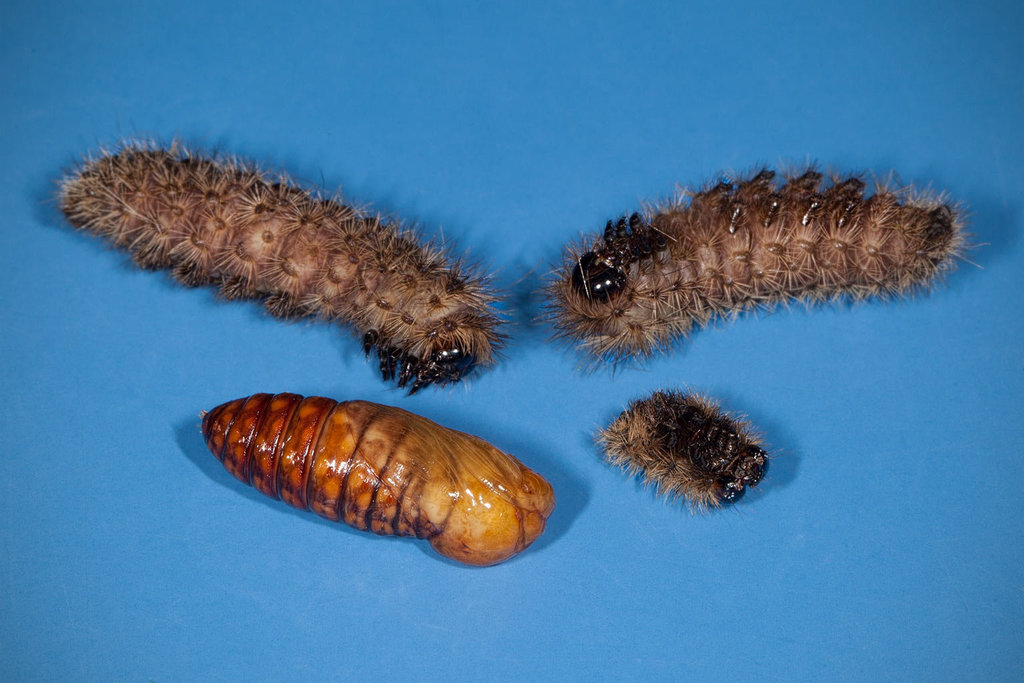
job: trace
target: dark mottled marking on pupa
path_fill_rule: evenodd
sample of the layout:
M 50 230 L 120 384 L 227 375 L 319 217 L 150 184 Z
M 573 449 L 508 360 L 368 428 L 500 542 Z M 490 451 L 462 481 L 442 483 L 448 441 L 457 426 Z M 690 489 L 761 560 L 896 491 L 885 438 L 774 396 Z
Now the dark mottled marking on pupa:
M 395 223 L 362 213 L 338 199 L 324 199 L 281 178 L 271 178 L 239 160 L 199 157 L 177 145 L 164 149 L 134 143 L 86 162 L 62 183 L 60 205 L 71 224 L 99 235 L 128 251 L 139 267 L 167 269 L 186 286 L 214 285 L 223 299 L 260 299 L 271 314 L 283 318 L 312 316 L 349 324 L 362 336 L 367 353 L 378 352 L 382 376 L 414 391 L 426 385 L 457 382 L 477 365 L 490 366 L 503 336 L 496 331 L 500 321 L 492 306 L 495 298 L 483 275 Z
M 658 493 L 672 497 L 681 496 L 696 508 L 716 507 L 734 502 L 743 496 L 747 488 L 756 486 L 768 471 L 769 459 L 761 441 L 743 420 L 723 412 L 716 404 L 701 396 L 672 391 L 659 391 L 644 399 L 631 402 L 628 407 L 598 438 L 608 462 L 642 478 L 644 482 L 655 486 Z
M 604 232 L 566 250 L 561 268 L 548 288 L 548 316 L 559 337 L 570 340 L 596 358 L 616 361 L 658 352 L 715 318 L 794 300 L 810 303 L 838 299 L 890 298 L 926 289 L 944 272 L 951 269 L 966 244 L 962 212 L 939 197 L 880 184 L 867 196 L 864 181 L 855 177 L 835 177 L 824 187 L 822 174 L 810 169 L 778 183 L 773 172 L 764 168 L 743 179 L 719 181 L 698 192 L 684 191 L 667 204 L 607 224 Z

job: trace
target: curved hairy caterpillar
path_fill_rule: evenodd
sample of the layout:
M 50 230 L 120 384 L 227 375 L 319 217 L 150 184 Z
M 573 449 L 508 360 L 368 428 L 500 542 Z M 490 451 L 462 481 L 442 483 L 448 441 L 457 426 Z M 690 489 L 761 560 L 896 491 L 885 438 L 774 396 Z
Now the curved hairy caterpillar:
M 365 354 L 376 349 L 382 376 L 414 391 L 425 385 L 457 382 L 476 365 L 491 365 L 501 336 L 494 330 L 500 321 L 491 307 L 494 297 L 482 277 L 431 244 L 421 243 L 414 234 L 378 217 L 367 215 L 336 199 L 323 199 L 298 188 L 284 178 L 270 178 L 238 160 L 202 158 L 176 146 L 167 150 L 134 145 L 85 163 L 61 185 L 60 206 L 72 225 L 99 235 L 127 251 L 142 269 L 169 269 L 185 286 L 216 285 L 223 299 L 260 298 L 271 314 L 285 318 L 312 316 L 349 323 L 362 335 Z
M 608 462 L 625 470 L 631 475 L 640 475 L 646 484 L 654 485 L 658 493 L 672 497 L 681 496 L 696 508 L 717 507 L 740 500 L 747 488 L 756 486 L 767 472 L 769 459 L 760 439 L 745 421 L 721 411 L 715 403 L 701 396 L 672 391 L 659 391 L 644 399 L 631 402 L 626 410 L 606 429 L 600 432 L 598 439 Z
M 964 244 L 963 218 L 955 207 L 907 188 L 895 189 L 880 185 L 867 197 L 861 179 L 833 177 L 825 188 L 822 174 L 811 169 L 777 184 L 774 172 L 763 170 L 734 182 L 723 181 L 694 193 L 683 191 L 670 203 L 608 223 L 603 233 L 567 249 L 558 279 L 548 285 L 549 313 L 559 336 L 573 340 L 599 359 L 619 360 L 652 354 L 716 317 L 793 300 L 808 302 L 903 295 L 928 287 L 938 274 L 952 267 Z
M 381 535 L 413 536 L 428 540 L 437 552 L 462 563 L 481 566 L 495 564 L 520 553 L 541 534 L 556 502 L 550 483 L 515 459 L 476 437 L 446 428 L 402 409 L 361 401 L 337 402 L 330 399 L 289 394 L 258 394 L 220 405 L 204 415 L 201 429 L 209 449 L 235 477 L 265 494 L 328 519 Z

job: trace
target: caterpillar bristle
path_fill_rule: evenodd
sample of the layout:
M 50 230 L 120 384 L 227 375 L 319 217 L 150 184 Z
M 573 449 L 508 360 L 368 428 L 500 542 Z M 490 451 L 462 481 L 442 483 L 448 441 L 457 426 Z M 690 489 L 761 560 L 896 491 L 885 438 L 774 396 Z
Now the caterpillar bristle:
M 310 316 L 349 324 L 365 340 L 372 332 L 383 375 L 415 390 L 427 385 L 458 382 L 475 367 L 492 365 L 502 341 L 501 321 L 493 306 L 497 297 L 481 271 L 451 257 L 445 246 L 423 240 L 401 224 L 345 202 L 338 195 L 326 200 L 319 191 L 303 189 L 282 174 L 270 174 L 234 157 L 206 157 L 175 143 L 168 147 L 131 141 L 81 164 L 61 185 L 60 206 L 71 223 L 128 251 L 134 262 L 144 269 L 167 269 L 185 286 L 214 285 L 223 300 L 258 299 L 270 314 L 287 319 Z
M 629 476 L 638 476 L 659 494 L 671 498 L 682 498 L 694 509 L 703 510 L 733 503 L 740 499 L 748 488 L 756 486 L 768 470 L 769 457 L 760 438 L 745 420 L 722 411 L 714 401 L 700 395 L 675 391 L 659 391 L 643 399 L 632 401 L 624 412 L 597 436 L 607 462 L 626 471 Z
M 925 291 L 961 257 L 966 247 L 963 210 L 943 196 L 887 181 L 876 181 L 872 194 L 862 176 L 820 172 L 814 168 L 790 169 L 779 183 L 777 173 L 763 167 L 742 176 L 711 181 L 695 192 L 682 187 L 671 200 L 607 223 L 604 232 L 567 247 L 562 262 L 548 286 L 546 315 L 558 337 L 572 342 L 596 359 L 614 362 L 645 357 L 667 348 L 708 323 L 754 309 L 768 309 L 791 302 L 815 303 L 839 300 L 888 299 Z

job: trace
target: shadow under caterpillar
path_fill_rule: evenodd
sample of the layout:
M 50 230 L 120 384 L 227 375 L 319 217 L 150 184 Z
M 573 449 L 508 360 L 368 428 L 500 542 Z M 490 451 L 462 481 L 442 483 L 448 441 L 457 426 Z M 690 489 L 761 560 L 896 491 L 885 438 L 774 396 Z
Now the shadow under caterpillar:
M 280 394 L 258 394 L 219 405 L 203 416 L 202 432 L 210 450 L 231 474 L 270 497 L 352 527 L 382 535 L 412 536 L 428 540 L 437 552 L 463 563 L 482 566 L 499 563 L 521 552 L 540 536 L 555 505 L 553 490 L 544 478 L 480 438 L 443 427 L 402 409 L 361 401 L 337 402 L 327 398 Z
M 760 439 L 745 421 L 723 412 L 714 402 L 701 396 L 673 391 L 659 391 L 644 399 L 631 402 L 626 410 L 606 429 L 600 432 L 598 439 L 607 461 L 626 470 L 629 475 L 640 475 L 646 484 L 654 485 L 659 494 L 685 498 L 694 508 L 703 509 L 730 504 L 740 499 L 748 488 L 757 486 L 768 470 L 769 458 Z
M 864 182 L 857 177 L 835 177 L 823 188 L 823 175 L 811 169 L 777 184 L 774 172 L 766 169 L 732 182 L 724 180 L 697 192 L 682 191 L 672 202 L 607 223 L 604 233 L 567 249 L 556 279 L 548 285 L 547 317 L 555 326 L 557 336 L 574 341 L 595 358 L 616 361 L 658 352 L 716 317 L 793 300 L 808 302 L 905 295 L 928 287 L 940 273 L 952 268 L 965 243 L 963 218 L 957 207 L 907 188 L 893 189 L 880 184 L 866 197 Z
M 216 285 L 223 299 L 258 298 L 271 314 L 284 318 L 312 316 L 349 323 L 361 334 L 365 353 L 377 350 L 381 375 L 414 392 L 425 385 L 457 382 L 476 365 L 490 366 L 502 337 L 496 330 L 500 320 L 492 308 L 495 298 L 483 276 L 393 222 L 365 214 L 337 199 L 323 199 L 292 184 L 285 178 L 269 178 L 251 166 L 232 159 L 203 158 L 177 145 L 165 149 L 134 144 L 86 162 L 61 184 L 60 207 L 74 226 L 90 231 L 129 251 L 136 264 L 145 269 L 169 269 L 185 286 Z

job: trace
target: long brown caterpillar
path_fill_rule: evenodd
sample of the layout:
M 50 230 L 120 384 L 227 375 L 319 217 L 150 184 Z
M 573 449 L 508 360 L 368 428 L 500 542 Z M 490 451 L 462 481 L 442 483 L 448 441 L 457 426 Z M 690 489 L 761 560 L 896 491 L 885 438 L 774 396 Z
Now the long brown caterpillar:
M 381 535 L 413 536 L 429 540 L 435 551 L 460 562 L 480 566 L 495 564 L 518 554 L 540 536 L 556 502 L 550 483 L 512 457 L 479 438 L 447 428 L 398 408 L 361 401 L 337 402 L 327 398 L 280 394 L 258 394 L 219 405 L 203 416 L 202 432 L 210 450 L 231 474 L 265 494 L 328 519 Z
M 270 314 L 286 318 L 312 316 L 348 323 L 362 336 L 365 354 L 377 350 L 382 376 L 414 391 L 427 384 L 457 382 L 476 365 L 491 365 L 501 336 L 496 330 L 499 319 L 492 307 L 495 298 L 481 274 L 390 221 L 362 212 L 338 199 L 326 199 L 297 187 L 285 177 L 269 177 L 248 164 L 232 159 L 203 158 L 177 145 L 168 149 L 133 144 L 86 162 L 61 184 L 60 206 L 71 223 L 128 250 L 136 264 L 145 269 L 169 269 L 185 286 L 216 285 L 223 299 L 261 298 Z
M 767 472 L 770 460 L 761 440 L 743 419 L 723 412 L 716 403 L 702 396 L 674 391 L 659 391 L 644 399 L 631 402 L 626 410 L 598 435 L 607 462 L 624 469 L 631 475 L 640 475 L 646 484 L 654 485 L 658 493 L 672 497 L 681 496 L 696 508 L 718 507 L 739 500 L 748 488 L 756 486 Z
M 823 174 L 809 169 L 778 184 L 773 171 L 764 169 L 734 181 L 724 180 L 697 192 L 682 191 L 669 203 L 607 223 L 604 233 L 567 249 L 557 278 L 548 286 L 549 314 L 559 336 L 576 342 L 595 357 L 616 361 L 659 351 L 715 318 L 793 300 L 808 302 L 905 295 L 928 287 L 940 273 L 952 268 L 965 243 L 963 217 L 956 207 L 908 187 L 895 189 L 879 184 L 865 197 L 865 183 L 857 177 L 835 177 L 823 188 Z

